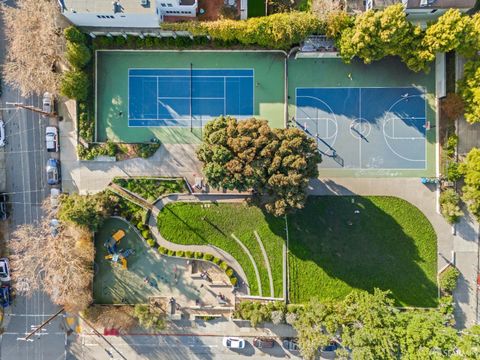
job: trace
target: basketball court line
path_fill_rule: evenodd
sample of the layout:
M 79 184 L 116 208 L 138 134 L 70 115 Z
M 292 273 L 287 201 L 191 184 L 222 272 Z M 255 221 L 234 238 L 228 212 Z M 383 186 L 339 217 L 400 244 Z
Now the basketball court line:
M 424 162 L 424 169 L 416 168 L 377 168 L 377 170 L 385 169 L 386 170 L 425 170 L 427 167 L 427 161 L 426 156 L 427 152 L 426 129 L 427 120 L 425 116 L 402 116 L 402 118 L 393 118 L 382 121 L 382 133 L 389 151 L 394 155 L 403 160 L 411 162 Z M 388 135 L 385 129 L 385 124 L 395 119 L 398 120 L 418 120 L 423 121 L 423 126 L 425 130 L 424 136 L 414 137 L 397 137 Z M 413 159 L 403 155 L 399 154 L 396 150 L 392 148 L 391 144 L 387 141 L 388 139 L 395 140 L 423 140 L 425 145 L 424 159 Z M 315 99 L 326 106 L 331 112 L 334 115 L 332 108 L 327 102 L 314 96 L 304 95 L 298 96 L 298 89 L 310 89 L 314 90 L 319 89 L 355 89 L 353 88 L 342 88 L 328 87 L 316 88 L 312 87 L 310 88 L 296 88 L 296 115 L 298 114 L 299 110 L 302 111 L 301 107 L 304 107 L 308 105 L 299 105 L 298 98 L 311 98 Z M 362 158 L 362 138 L 359 136 L 354 136 L 351 132 L 351 136 L 357 139 L 359 143 L 358 169 L 364 169 Z M 362 88 L 359 88 L 359 115 L 358 119 L 362 119 L 361 115 L 362 109 L 361 92 Z M 390 106 L 387 112 L 391 111 L 392 108 L 399 103 L 405 100 L 405 98 L 401 97 Z M 397 89 L 412 89 L 412 87 L 372 87 L 374 88 Z M 424 98 L 425 92 L 423 94 L 409 96 L 412 97 L 420 97 L 424 100 L 425 106 L 424 111 L 424 115 L 426 115 L 426 102 Z M 296 118 L 297 126 L 305 118 Z M 317 121 L 320 119 L 314 119 L 307 117 L 309 121 Z M 348 168 L 352 170 L 356 168 Z M 337 126 L 337 133 L 338 131 L 338 124 Z M 370 87 L 364 88 L 369 89 Z

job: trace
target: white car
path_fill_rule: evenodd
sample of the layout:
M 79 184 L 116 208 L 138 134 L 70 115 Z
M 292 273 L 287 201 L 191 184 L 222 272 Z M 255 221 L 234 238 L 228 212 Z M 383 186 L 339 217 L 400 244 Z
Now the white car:
M 9 262 L 7 258 L 0 258 L 0 281 L 4 282 L 8 282 L 11 280 L 10 273 Z
M 58 130 L 57 128 L 52 126 L 48 126 L 47 128 L 46 126 L 46 138 L 45 136 L 46 142 L 46 147 L 48 152 L 58 152 L 59 147 L 58 138 Z
M 0 120 L 0 147 L 4 147 L 6 143 L 5 138 L 5 128 L 3 120 Z
M 245 347 L 245 340 L 240 338 L 232 337 L 224 337 L 222 342 L 224 346 L 230 349 L 244 349 Z
M 50 200 L 52 208 L 56 208 L 58 206 L 60 193 L 60 189 L 55 188 L 51 188 L 50 193 Z
M 43 96 L 42 105 L 42 111 L 48 113 L 52 113 L 53 111 L 53 98 L 51 94 L 47 92 L 45 92 Z M 46 117 L 46 115 L 41 115 L 44 117 Z

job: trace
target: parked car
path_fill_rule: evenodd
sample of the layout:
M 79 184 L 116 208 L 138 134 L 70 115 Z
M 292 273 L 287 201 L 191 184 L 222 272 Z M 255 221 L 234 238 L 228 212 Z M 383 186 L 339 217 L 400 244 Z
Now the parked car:
M 50 185 L 55 185 L 60 183 L 60 165 L 58 160 L 56 159 L 51 158 L 47 160 L 46 173 L 47 171 L 47 183 Z
M 265 348 L 273 348 L 275 343 L 274 339 L 265 337 L 255 337 L 253 341 L 254 346 L 260 349 Z
M 45 92 L 43 96 L 42 104 L 42 108 L 43 112 L 50 113 L 54 112 L 53 111 L 53 97 L 51 93 Z M 42 115 L 43 117 L 47 117 L 47 115 Z
M 287 338 L 282 341 L 282 345 L 286 350 L 293 351 L 298 351 L 299 349 L 299 347 L 297 343 L 297 340 L 293 338 Z
M 335 341 L 331 341 L 328 345 L 323 347 L 322 350 L 324 352 L 333 352 L 337 350 L 338 346 L 338 345 Z
M 224 346 L 230 349 L 244 349 L 245 347 L 245 340 L 240 338 L 232 337 L 224 337 L 222 342 Z
M 11 279 L 10 275 L 10 271 L 9 262 L 7 258 L 0 258 L 0 281 L 5 282 L 9 282 Z
M 6 144 L 5 127 L 3 120 L 0 120 L 0 147 L 4 147 Z
M 12 304 L 12 297 L 11 290 L 10 286 L 7 285 L 5 286 L 0 287 L 0 304 L 4 309 Z
M 58 137 L 58 130 L 57 128 L 52 126 L 48 126 L 47 128 L 46 126 L 46 138 L 45 136 L 46 143 L 46 147 L 48 152 L 58 152 L 59 148 Z
M 60 189 L 55 188 L 51 188 L 50 191 L 50 200 L 51 206 L 52 208 L 56 208 L 58 205 L 59 201 L 58 199 L 61 193 Z
M 8 206 L 8 195 L 7 195 L 4 193 L 0 193 L 0 220 L 5 220 L 7 219 L 9 215 Z

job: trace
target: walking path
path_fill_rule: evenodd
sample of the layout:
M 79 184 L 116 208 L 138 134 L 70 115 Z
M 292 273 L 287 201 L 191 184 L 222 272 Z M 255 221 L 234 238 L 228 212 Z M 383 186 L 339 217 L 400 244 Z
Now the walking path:
M 254 230 L 254 234 L 257 241 L 259 245 L 263 255 L 265 264 L 266 266 L 270 284 L 270 295 L 272 298 L 275 297 L 274 288 L 273 278 L 270 263 L 265 249 L 262 241 L 256 230 Z
M 160 233 L 157 227 L 157 218 L 163 207 L 169 203 L 177 201 L 184 202 L 242 202 L 249 196 L 245 194 L 226 194 L 222 193 L 216 194 L 171 194 L 161 198 L 156 202 L 148 220 L 148 225 L 158 244 L 163 247 L 177 251 L 178 250 L 209 253 L 228 263 L 231 268 L 236 272 L 239 277 L 238 292 L 248 294 L 250 293 L 247 277 L 243 269 L 235 258 L 223 250 L 213 245 L 182 245 L 173 243 L 165 239 Z
M 471 326 L 477 322 L 477 301 L 476 278 L 478 270 L 478 226 L 468 214 L 457 225 L 457 231 L 454 237 L 452 228 L 437 211 L 437 190 L 435 185 L 423 185 L 418 178 L 392 178 L 387 180 L 383 178 L 327 178 L 310 181 L 309 195 L 381 195 L 398 197 L 408 201 L 420 209 L 431 223 L 437 233 L 437 267 L 439 271 L 453 260 L 461 273 L 458 286 L 454 293 L 455 307 L 455 317 L 459 328 Z M 455 253 L 456 260 L 452 258 Z
M 232 233 L 231 236 L 237 243 L 239 245 L 249 258 L 254 268 L 255 273 L 259 290 L 259 295 L 263 297 L 262 285 L 260 276 L 257 265 L 251 253 L 247 247 Z

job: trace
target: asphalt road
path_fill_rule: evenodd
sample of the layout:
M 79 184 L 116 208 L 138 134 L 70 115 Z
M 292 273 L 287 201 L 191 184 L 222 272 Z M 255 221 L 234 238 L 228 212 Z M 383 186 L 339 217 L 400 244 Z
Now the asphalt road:
M 46 181 L 45 165 L 48 156 L 45 148 L 45 128 L 49 120 L 36 113 L 23 109 L 14 108 L 6 103 L 13 102 L 37 106 L 41 105 L 41 99 L 36 96 L 24 98 L 16 91 L 3 84 L 3 92 L 0 101 L 0 108 L 3 108 L 2 115 L 5 125 L 7 144 L 5 148 L 6 176 L 6 191 L 9 195 L 11 204 L 10 228 L 12 232 L 18 225 L 37 222 L 42 217 L 41 204 L 43 200 L 50 192 Z M 63 318 L 59 318 L 51 322 L 39 336 L 33 337 L 33 341 L 26 342 L 18 339 L 23 337 L 33 329 L 57 311 L 58 307 L 51 302 L 46 294 L 39 292 L 28 298 L 17 296 L 13 306 L 8 309 L 4 324 L 5 330 L 1 340 L 1 347 L 0 356 L 2 360 L 24 360 L 47 359 L 56 360 L 65 358 L 65 351 L 66 335 L 63 329 Z M 0 65 L 3 64 L 6 44 L 2 25 L 0 22 Z
M 109 360 L 113 359 L 124 360 L 144 360 L 148 359 L 177 360 L 185 360 L 202 359 L 206 360 L 221 359 L 229 360 L 244 359 L 279 359 L 283 358 L 294 359 L 300 359 L 298 352 L 287 351 L 277 342 L 273 348 L 260 350 L 252 346 L 252 339 L 246 339 L 246 345 L 244 349 L 230 350 L 223 346 L 221 336 L 140 336 L 106 337 L 108 344 L 100 338 L 93 336 L 83 336 L 78 340 L 83 346 L 72 349 L 72 359 L 84 359 Z

